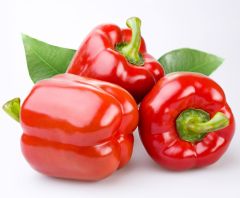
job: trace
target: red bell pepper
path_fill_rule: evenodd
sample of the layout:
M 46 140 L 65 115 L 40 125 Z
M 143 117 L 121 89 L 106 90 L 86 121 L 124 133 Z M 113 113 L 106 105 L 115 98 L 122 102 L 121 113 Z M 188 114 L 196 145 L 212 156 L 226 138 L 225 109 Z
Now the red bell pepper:
M 20 121 L 23 129 L 23 134 L 21 140 L 22 153 L 33 168 L 42 173 L 51 176 L 63 178 L 83 180 L 98 180 L 104 178 L 126 164 L 131 157 L 133 145 L 133 137 L 132 132 L 136 128 L 138 121 L 138 112 L 137 105 L 131 95 L 123 89 L 110 83 L 93 80 L 70 74 L 62 74 L 49 79 L 37 82 L 21 107 Z
M 144 96 L 148 93 L 157 81 L 164 75 L 164 71 L 160 63 L 147 53 L 145 43 L 141 35 L 140 30 L 141 22 L 139 18 L 134 17 L 127 20 L 127 26 L 131 29 L 121 29 L 117 26 L 112 24 L 102 25 L 97 27 L 89 34 L 76 53 L 69 67 L 67 72 L 70 73 L 111 82 L 121 86 L 131 93 L 137 102 L 140 102 Z
M 235 124 L 232 112 L 226 101 L 224 93 L 220 86 L 208 77 L 195 73 L 174 73 L 166 76 L 161 79 L 144 99 L 140 107 L 140 119 L 139 130 L 142 141 L 148 153 L 156 162 L 164 167 L 175 170 L 182 170 L 210 165 L 219 159 L 227 149 L 234 133 Z

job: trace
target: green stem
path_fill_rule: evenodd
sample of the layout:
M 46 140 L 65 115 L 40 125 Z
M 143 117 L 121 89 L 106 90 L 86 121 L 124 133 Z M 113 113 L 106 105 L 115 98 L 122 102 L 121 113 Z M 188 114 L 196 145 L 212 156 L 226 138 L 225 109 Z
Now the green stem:
M 2 108 L 3 108 L 4 111 L 11 117 L 18 122 L 20 121 L 20 98 L 15 98 L 5 103 Z
M 224 128 L 229 125 L 229 119 L 225 116 L 226 115 L 220 112 L 217 112 L 209 121 L 202 123 L 189 123 L 188 128 L 190 130 L 196 133 L 206 133 L 216 131 L 221 129 Z
M 176 127 L 180 138 L 186 141 L 191 142 L 201 141 L 206 135 L 207 134 L 211 132 L 217 131 L 226 127 L 229 125 L 229 120 L 224 113 L 220 112 L 218 112 L 211 118 L 210 119 L 210 115 L 206 112 L 200 109 L 188 109 L 184 111 L 178 116 L 178 117 L 176 121 Z
M 132 34 L 131 41 L 128 43 L 121 43 L 116 46 L 116 50 L 118 51 L 125 56 L 130 63 L 137 65 L 143 65 L 144 63 L 144 61 L 139 51 L 141 43 L 141 29 L 140 31 L 141 25 L 141 21 L 140 19 L 136 17 L 132 17 L 132 18 L 127 19 L 126 25 L 132 30 Z

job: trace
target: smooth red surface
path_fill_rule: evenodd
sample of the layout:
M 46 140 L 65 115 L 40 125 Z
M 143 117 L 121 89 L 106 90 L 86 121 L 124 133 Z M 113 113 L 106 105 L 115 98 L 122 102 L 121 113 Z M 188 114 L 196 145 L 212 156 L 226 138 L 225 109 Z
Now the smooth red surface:
M 129 42 L 131 39 L 131 29 L 125 29 L 121 30 L 118 26 L 110 24 L 107 25 L 102 25 L 97 27 L 89 34 L 76 53 L 69 67 L 67 72 L 79 75 L 107 81 L 121 86 L 131 93 L 137 102 L 140 102 L 143 98 L 151 89 L 158 80 L 164 75 L 164 71 L 162 67 L 159 62 L 146 52 L 146 48 L 145 43 L 143 39 L 141 40 L 140 53 L 142 54 L 144 61 L 144 66 L 137 66 L 132 64 L 127 61 L 125 57 L 115 50 L 116 44 L 124 42 Z
M 36 83 L 21 107 L 21 123 L 23 130 L 21 145 L 24 156 L 33 168 L 42 173 L 51 176 L 71 179 L 86 180 L 98 180 L 106 177 L 119 168 L 125 165 L 130 159 L 132 153 L 133 143 L 133 137 L 132 133 L 136 127 L 138 122 L 138 111 L 136 103 L 130 94 L 123 89 L 115 85 L 70 74 L 62 74 L 49 79 L 40 81 Z
M 209 78 L 203 75 L 192 73 L 183 72 L 181 73 L 174 73 L 166 76 L 161 79 L 144 99 L 140 107 L 140 113 L 139 132 L 143 143 L 150 156 L 159 164 L 167 168 L 174 170 L 182 170 L 210 165 L 219 159 L 227 149 L 234 133 L 235 126 L 234 122 L 234 118 L 230 108 L 226 102 L 225 96 L 223 91 L 218 84 Z M 218 112 L 222 112 L 229 118 L 230 122 L 229 126 L 221 130 L 207 134 L 202 141 L 194 143 L 187 142 L 179 138 L 175 125 L 176 119 L 180 113 L 189 108 L 201 109 L 207 112 L 212 116 Z

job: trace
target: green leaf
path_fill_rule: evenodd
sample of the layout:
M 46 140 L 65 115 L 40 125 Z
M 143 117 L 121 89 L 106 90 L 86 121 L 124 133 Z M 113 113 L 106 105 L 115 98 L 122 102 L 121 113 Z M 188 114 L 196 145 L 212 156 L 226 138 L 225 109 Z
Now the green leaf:
M 33 38 L 24 34 L 23 33 L 22 38 L 25 50 L 26 57 L 29 74 L 31 78 L 34 83 L 40 80 L 48 78 L 53 76 L 57 74 L 64 73 L 66 70 L 76 50 L 70 49 L 54 46 Z
M 20 98 L 15 98 L 13 99 L 12 99 L 5 103 L 2 108 L 3 108 L 4 111 L 11 117 L 18 122 L 19 122 L 20 118 Z
M 64 48 L 52 45 L 46 43 L 23 34 L 22 37 L 25 50 L 28 68 L 29 74 L 31 78 L 34 83 L 40 80 L 44 79 L 49 78 L 57 74 L 64 73 L 66 72 L 68 66 L 76 51 L 77 50 L 72 49 Z M 164 68 L 166 73 L 169 73 L 179 71 L 185 71 L 198 72 L 206 75 L 210 75 L 214 71 L 223 63 L 223 59 L 214 55 L 208 53 L 193 49 L 186 48 L 182 48 L 167 53 L 157 60 L 162 64 Z
M 166 75 L 168 73 L 180 71 L 186 71 L 202 73 L 202 74 L 209 75 L 214 71 L 223 63 L 223 59 L 215 55 L 204 52 L 198 50 L 187 48 L 180 48 L 182 49 L 177 49 L 169 52 L 165 54 L 157 60 L 162 64 L 163 68 L 164 67 Z

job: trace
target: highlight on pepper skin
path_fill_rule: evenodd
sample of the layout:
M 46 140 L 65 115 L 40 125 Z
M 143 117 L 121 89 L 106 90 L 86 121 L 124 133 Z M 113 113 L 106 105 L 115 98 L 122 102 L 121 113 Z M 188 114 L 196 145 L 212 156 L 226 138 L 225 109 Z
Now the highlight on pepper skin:
M 140 114 L 139 131 L 141 139 L 148 154 L 160 165 L 168 169 L 175 170 L 183 170 L 207 166 L 217 161 L 224 153 L 227 149 L 233 136 L 235 128 L 235 121 L 231 110 L 226 101 L 224 93 L 220 86 L 208 77 L 201 74 L 186 72 L 178 72 L 167 75 L 160 80 L 143 100 L 140 107 Z
M 23 134 L 21 140 L 22 151 L 26 159 L 34 169 L 42 173 L 50 176 L 71 179 L 94 181 L 102 179 L 112 174 L 113 172 L 122 167 L 130 160 L 133 147 L 133 131 L 137 127 L 138 119 L 138 112 L 137 105 L 131 95 L 119 86 L 70 74 L 60 74 L 49 79 L 40 81 L 36 83 L 28 96 L 25 100 L 21 108 L 20 122 L 23 129 Z
M 135 16 L 127 20 L 127 26 L 131 29 L 122 29 L 116 25 L 110 24 L 101 25 L 97 27 L 89 34 L 75 54 L 66 72 L 78 75 L 93 78 L 110 82 L 118 85 L 129 91 L 135 99 L 137 103 L 140 103 L 143 98 L 151 89 L 160 78 L 164 76 L 164 70 L 161 64 L 149 54 L 147 52 L 145 42 L 141 35 L 141 20 Z

